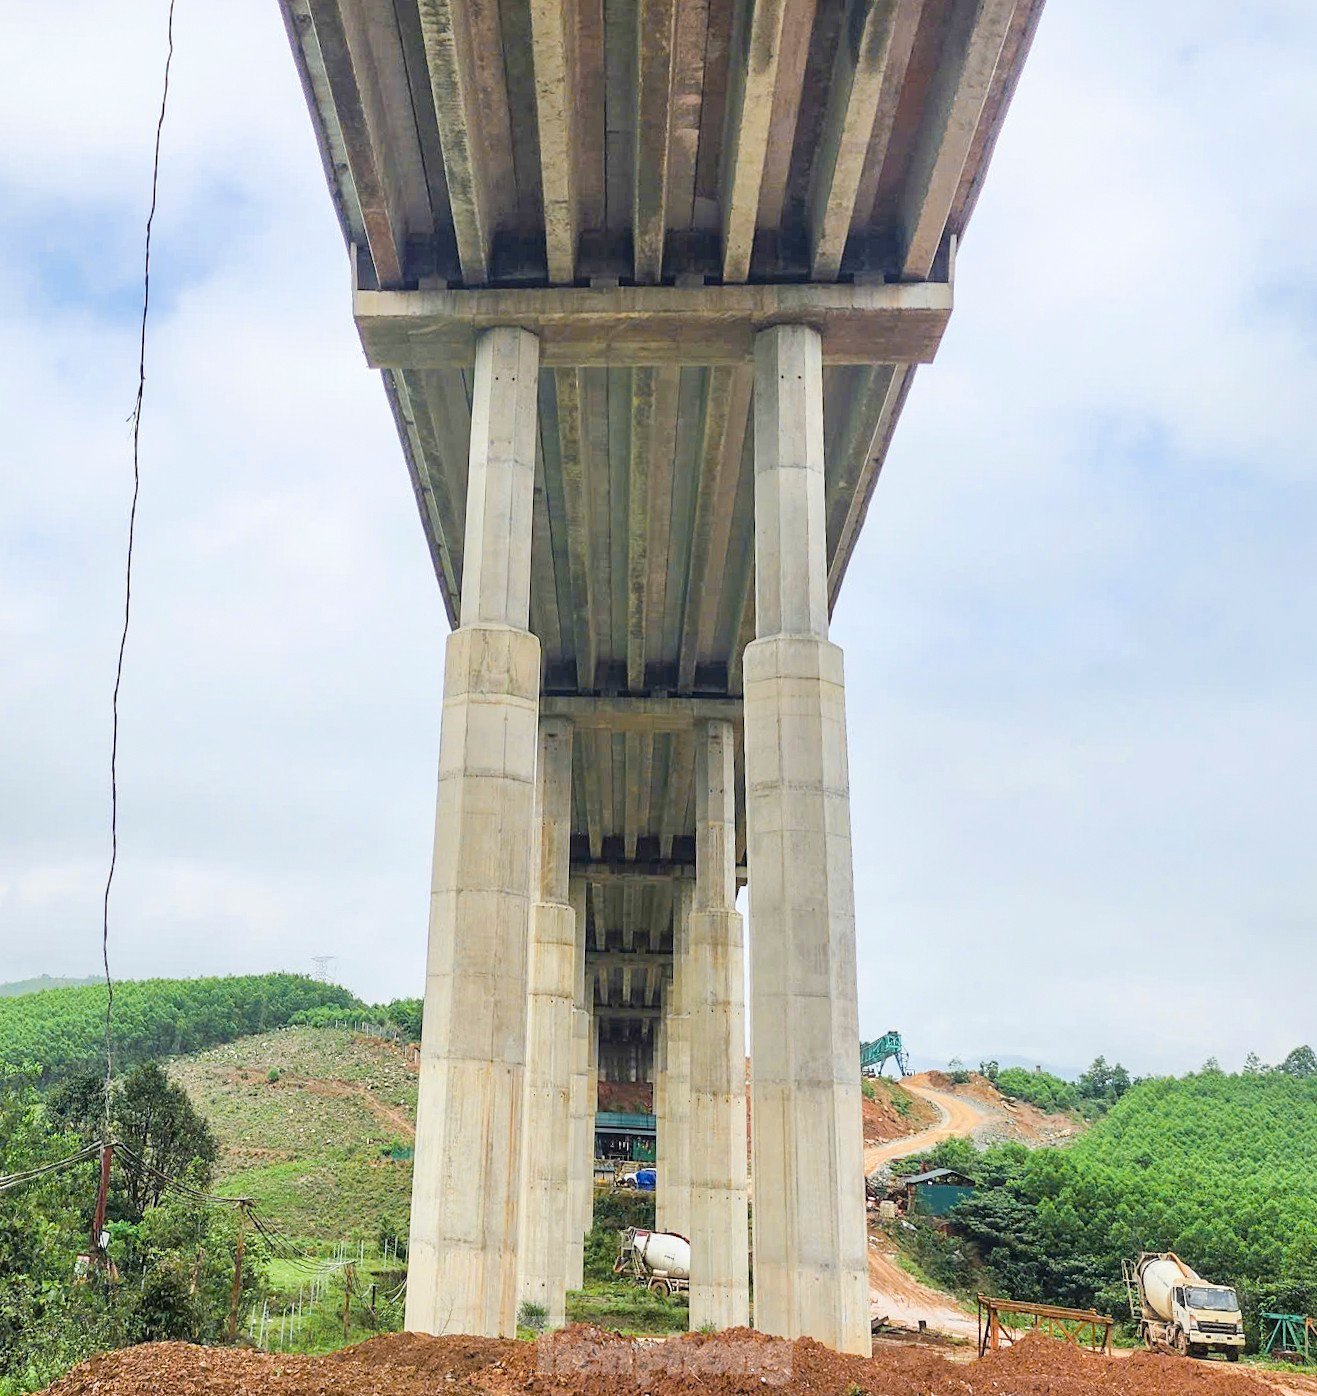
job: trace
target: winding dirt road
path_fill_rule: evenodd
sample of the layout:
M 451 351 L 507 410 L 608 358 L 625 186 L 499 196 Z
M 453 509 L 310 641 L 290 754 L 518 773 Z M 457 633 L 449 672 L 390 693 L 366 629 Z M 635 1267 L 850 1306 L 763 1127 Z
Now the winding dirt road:
M 872 1317 L 888 1317 L 891 1321 L 915 1329 L 921 1320 L 932 1330 L 963 1339 L 977 1337 L 977 1323 L 947 1295 L 920 1283 L 900 1268 L 893 1256 L 881 1249 L 876 1238 L 870 1238 L 868 1262 Z M 917 1134 L 869 1147 L 865 1151 L 866 1175 L 880 1165 L 928 1149 L 948 1138 L 970 1136 L 978 1126 L 995 1117 L 991 1108 L 979 1102 L 906 1080 L 904 1088 L 935 1106 L 941 1116 L 938 1124 Z
M 901 1083 L 906 1090 L 931 1104 L 939 1111 L 940 1119 L 938 1124 L 922 1132 L 866 1148 L 864 1164 L 866 1175 L 881 1164 L 929 1149 L 941 1141 L 953 1137 L 970 1136 L 977 1127 L 995 1117 L 991 1108 L 979 1102 L 907 1080 Z

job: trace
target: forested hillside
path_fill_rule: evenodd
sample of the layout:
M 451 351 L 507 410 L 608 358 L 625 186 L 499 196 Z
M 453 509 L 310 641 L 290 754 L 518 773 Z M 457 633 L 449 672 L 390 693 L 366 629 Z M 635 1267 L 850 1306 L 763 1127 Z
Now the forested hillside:
M 346 989 L 298 975 L 276 973 L 240 977 L 127 981 L 115 986 L 113 1019 L 115 1060 L 121 1068 L 154 1058 L 191 1052 L 287 1024 L 296 1013 L 320 1007 L 361 1008 L 357 999 Z M 106 991 L 103 985 L 54 989 L 0 1000 L 0 1068 L 29 1069 L 43 1086 L 96 1066 L 103 1061 Z
M 1179 1080 L 1157 1079 L 1134 1085 L 1090 1131 L 1067 1148 L 1026 1151 L 1008 1146 L 989 1150 L 971 1164 L 981 1183 L 976 1196 L 955 1210 L 956 1223 L 1005 1291 L 1016 1297 L 1123 1308 L 1120 1261 L 1143 1250 L 1175 1250 L 1207 1277 L 1238 1286 L 1252 1312 L 1261 1307 L 1317 1313 L 1317 1075 L 1306 1074 L 1297 1053 L 1283 1069 L 1231 1075 L 1212 1069 Z

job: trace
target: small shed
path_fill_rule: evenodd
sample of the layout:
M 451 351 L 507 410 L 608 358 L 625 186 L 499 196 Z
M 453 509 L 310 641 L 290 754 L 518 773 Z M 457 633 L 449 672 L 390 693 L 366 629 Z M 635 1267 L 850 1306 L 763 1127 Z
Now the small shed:
M 975 1185 L 971 1179 L 949 1168 L 936 1168 L 899 1179 L 899 1186 L 904 1190 L 906 1214 L 942 1217 L 962 1199 L 972 1193 Z

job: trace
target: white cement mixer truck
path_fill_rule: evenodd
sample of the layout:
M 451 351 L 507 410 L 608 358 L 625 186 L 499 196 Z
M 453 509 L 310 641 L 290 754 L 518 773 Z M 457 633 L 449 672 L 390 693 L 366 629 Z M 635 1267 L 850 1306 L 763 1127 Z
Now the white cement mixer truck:
M 676 1233 L 651 1231 L 638 1228 L 628 1228 L 621 1236 L 619 1252 L 614 1268 L 615 1274 L 627 1274 L 652 1293 L 665 1296 L 689 1290 L 691 1253 L 689 1240 Z
M 1172 1252 L 1142 1254 L 1135 1260 L 1122 1264 L 1133 1317 L 1138 1322 L 1140 1338 L 1150 1347 L 1165 1345 L 1186 1356 L 1202 1356 L 1221 1351 L 1229 1361 L 1237 1361 L 1246 1342 L 1238 1298 L 1233 1288 L 1208 1282 Z

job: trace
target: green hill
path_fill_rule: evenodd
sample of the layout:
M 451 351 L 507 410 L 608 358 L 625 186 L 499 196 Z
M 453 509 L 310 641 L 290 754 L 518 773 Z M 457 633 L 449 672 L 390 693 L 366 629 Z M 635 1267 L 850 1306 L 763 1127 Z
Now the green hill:
M 221 1145 L 218 1188 L 225 1193 L 249 1196 L 288 1236 L 315 1241 L 376 1240 L 384 1226 L 406 1233 L 411 1180 L 410 1149 L 414 1136 L 418 1073 L 394 1044 L 330 1028 L 294 1027 L 242 1039 L 174 1062 L 169 1071 L 206 1116 Z
M 126 981 L 115 985 L 113 1023 L 116 1064 L 123 1068 L 151 1059 L 192 1052 L 286 1024 L 296 1013 L 322 1007 L 360 1008 L 358 1001 L 348 990 L 298 975 L 276 973 L 236 977 Z M 42 1086 L 81 1072 L 100 1069 L 104 1059 L 105 986 L 99 984 L 51 989 L 0 999 L 0 1068 L 30 1070 Z
M 63 978 L 43 974 L 34 978 L 6 983 L 0 983 L 0 998 L 19 996 L 56 988 L 84 987 L 102 982 L 100 976 L 91 976 L 80 978 Z
M 1024 1154 L 1005 1148 L 989 1150 L 974 1165 L 981 1185 L 975 1197 L 954 1213 L 959 1227 L 1008 1293 L 1066 1303 L 1121 1305 L 1120 1260 L 1143 1250 L 1174 1250 L 1208 1278 L 1237 1285 L 1251 1311 L 1264 1307 L 1317 1313 L 1317 1078 L 1285 1070 L 1236 1075 L 1209 1070 L 1177 1080 L 1156 1078 L 1133 1086 L 1107 1114 L 1069 1147 Z

